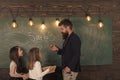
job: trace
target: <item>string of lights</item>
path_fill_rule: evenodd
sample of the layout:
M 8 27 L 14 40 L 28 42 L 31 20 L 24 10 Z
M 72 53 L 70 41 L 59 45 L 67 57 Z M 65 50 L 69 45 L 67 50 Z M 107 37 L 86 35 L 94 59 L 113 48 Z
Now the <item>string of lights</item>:
M 33 18 L 35 15 L 35 13 L 39 12 L 37 13 L 39 13 L 41 9 L 44 13 L 45 14 L 41 13 L 41 16 L 42 14 L 45 18 L 46 16 L 46 14 L 50 12 L 45 13 L 47 12 L 44 12 L 44 9 L 46 9 L 41 6 L 38 7 L 37 5 L 37 7 L 33 5 L 31 9 L 28 9 L 30 10 L 29 13 L 31 15 L 28 15 L 29 20 L 28 21 L 28 25 L 30 26 L 34 26 L 35 24 Z M 15 10 L 11 9 L 13 8 L 8 7 L 2 7 L 0 10 L 0 12 L 3 12 L 1 11 L 7 8 L 9 9 L 7 10 L 11 12 L 10 13 L 13 19 L 11 25 L 11 27 L 16 28 L 17 27 L 17 23 L 16 19 L 19 15 L 20 13 L 21 15 L 20 11 L 20 7 L 19 7 Z M 83 8 L 83 6 L 79 6 L 79 10 L 80 8 L 82 12 L 83 11 L 84 14 L 87 21 L 90 22 L 92 18 L 90 12 L 89 13 L 90 8 L 91 7 Z M 101 9 L 102 8 L 98 7 L 98 18 L 99 16 L 98 21 L 98 25 L 101 29 L 104 25 L 101 17 Z M 75 12 L 73 11 L 75 11 L 75 7 L 71 6 L 70 5 L 68 9 L 72 8 L 70 9 L 72 10 L 68 13 L 71 13 L 73 16 Z M 55 14 L 56 18 L 56 23 L 57 27 L 60 21 L 58 16 L 56 15 Z M 42 29 L 45 29 L 46 25 L 45 27 L 45 21 L 44 20 L 40 23 L 43 23 L 41 25 Z M 22 11 L 26 12 L 28 12 L 24 10 L 28 10 L 27 9 L 24 9 L 23 11 L 23 7 L 22 7 Z M 61 12 L 66 11 L 67 13 L 67 10 L 63 10 L 65 9 L 61 10 Z M 55 9 L 57 6 L 55 7 L 54 5 Z

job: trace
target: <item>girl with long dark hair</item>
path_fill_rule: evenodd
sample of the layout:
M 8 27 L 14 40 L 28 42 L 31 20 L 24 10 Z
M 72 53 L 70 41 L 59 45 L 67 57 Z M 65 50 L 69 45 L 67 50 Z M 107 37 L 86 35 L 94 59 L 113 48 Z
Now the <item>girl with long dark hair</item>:
M 10 79 L 8 80 L 23 80 L 27 79 L 27 75 L 22 73 L 22 68 L 23 68 L 21 59 L 19 59 L 23 56 L 23 52 L 21 48 L 22 47 L 16 46 L 15 46 L 11 48 L 9 54 L 10 52 L 9 58 L 10 56 L 10 73 L 9 71 Z

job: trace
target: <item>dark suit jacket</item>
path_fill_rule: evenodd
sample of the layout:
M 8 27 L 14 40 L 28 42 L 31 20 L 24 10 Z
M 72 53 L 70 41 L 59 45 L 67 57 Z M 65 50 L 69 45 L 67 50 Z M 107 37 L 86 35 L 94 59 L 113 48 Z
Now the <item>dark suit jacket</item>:
M 71 71 L 78 72 L 81 70 L 80 67 L 80 61 L 81 47 L 81 43 L 80 39 L 76 34 L 72 32 L 70 36 L 66 39 L 63 45 L 63 48 L 58 50 L 60 51 L 57 52 L 57 53 L 62 56 L 62 66 L 64 69 L 67 65 L 71 70 Z

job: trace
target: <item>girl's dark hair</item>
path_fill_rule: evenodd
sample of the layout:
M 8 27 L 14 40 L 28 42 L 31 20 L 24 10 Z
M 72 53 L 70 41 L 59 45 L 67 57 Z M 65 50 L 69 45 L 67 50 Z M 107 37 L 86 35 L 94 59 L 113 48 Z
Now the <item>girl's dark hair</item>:
M 69 26 L 72 30 L 73 25 L 71 21 L 68 19 L 64 19 L 61 21 L 60 22 L 58 25 L 59 26 L 64 25 L 64 27 L 68 27 Z
M 17 46 L 15 46 L 11 48 L 9 54 L 10 52 L 9 58 L 10 56 L 10 61 L 14 61 L 15 62 L 17 66 L 17 70 L 16 71 L 17 73 L 21 73 L 22 71 L 22 62 L 18 54 L 18 49 L 21 47 Z
M 28 69 L 31 70 L 32 70 L 36 61 L 40 61 L 40 56 L 39 55 L 40 51 L 39 48 L 33 47 L 35 48 L 30 49 L 28 55 Z

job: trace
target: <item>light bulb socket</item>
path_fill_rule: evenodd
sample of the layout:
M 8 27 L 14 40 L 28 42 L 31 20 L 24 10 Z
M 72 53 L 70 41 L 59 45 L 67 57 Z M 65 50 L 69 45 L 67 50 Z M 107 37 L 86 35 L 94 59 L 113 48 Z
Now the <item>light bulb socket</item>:
M 85 15 L 86 17 L 91 15 L 87 13 Z
M 29 21 L 32 21 L 34 19 L 30 18 L 29 17 Z
M 14 18 L 12 22 L 15 22 L 16 24 L 16 20 Z
M 42 24 L 45 24 L 44 20 L 43 22 L 42 20 Z
M 56 18 L 56 21 L 59 21 L 59 18 Z
M 99 18 L 98 22 L 102 22 L 102 23 L 104 22 L 100 19 Z

